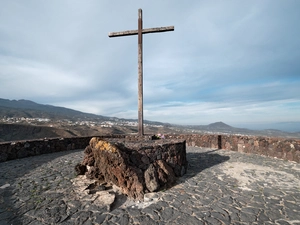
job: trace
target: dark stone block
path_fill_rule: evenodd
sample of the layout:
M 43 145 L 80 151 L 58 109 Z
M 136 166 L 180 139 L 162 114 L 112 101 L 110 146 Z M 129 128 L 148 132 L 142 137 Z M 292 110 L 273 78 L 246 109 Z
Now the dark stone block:
M 87 171 L 87 170 L 86 166 L 81 164 L 77 164 L 75 167 L 76 174 L 79 175 L 84 175 Z
M 155 140 L 133 139 L 132 139 L 100 138 L 91 138 L 90 145 L 85 148 L 85 156 L 81 165 L 88 166 L 88 170 L 85 175 L 91 179 L 100 179 L 118 186 L 123 193 L 133 198 L 142 199 L 145 193 L 159 190 L 160 187 L 168 187 L 173 184 L 177 176 L 182 176 L 186 170 L 187 166 L 185 141 L 179 140 Z M 162 159 L 157 159 L 158 154 L 163 155 Z M 77 170 L 81 169 L 77 164 Z M 88 162 L 94 162 L 93 165 Z

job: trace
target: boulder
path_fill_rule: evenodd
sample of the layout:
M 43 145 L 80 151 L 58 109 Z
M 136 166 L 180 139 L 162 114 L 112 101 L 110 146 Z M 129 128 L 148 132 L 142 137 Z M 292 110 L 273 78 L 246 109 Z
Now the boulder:
M 99 138 L 92 138 L 89 144 L 84 151 L 85 156 L 80 166 L 77 164 L 77 170 L 85 172 L 86 176 L 90 179 L 103 180 L 119 187 L 122 192 L 132 198 L 137 199 L 143 199 L 145 193 L 158 191 L 161 188 L 170 187 L 175 181 L 177 176 L 182 176 L 186 171 L 187 166 L 185 141 L 181 140 L 133 140 L 114 138 L 107 139 Z M 85 170 L 81 167 L 87 168 Z

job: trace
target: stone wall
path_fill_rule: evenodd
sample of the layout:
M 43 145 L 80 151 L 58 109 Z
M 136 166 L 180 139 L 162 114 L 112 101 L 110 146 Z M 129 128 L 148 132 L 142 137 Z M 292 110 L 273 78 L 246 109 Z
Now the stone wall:
M 227 135 L 194 134 L 187 134 L 185 135 L 164 135 L 168 138 L 185 139 L 188 146 L 193 146 L 215 148 L 219 148 L 236 151 L 263 155 L 271 157 L 275 157 L 300 163 L 300 140 L 296 140 L 280 138 L 249 136 Z M 76 149 L 83 149 L 88 145 L 90 140 L 93 137 L 76 137 L 72 138 L 58 138 L 43 140 L 31 140 L 15 142 L 6 142 L 0 143 L 0 162 L 47 153 Z M 123 135 L 114 135 L 110 136 L 102 136 L 105 137 L 118 137 L 123 138 Z M 132 136 L 128 136 L 125 138 L 129 138 Z
M 196 134 L 192 135 L 186 134 L 188 135 L 164 135 L 168 138 L 172 138 L 185 139 L 188 146 L 193 146 L 224 149 L 241 152 L 248 153 L 263 155 L 270 157 L 274 157 L 286 160 L 294 161 L 300 163 L 300 140 L 286 139 L 282 138 L 268 137 L 248 136 L 230 135 L 220 135 L 200 134 Z
M 0 143 L 0 162 L 21 158 L 38 155 L 43 154 L 56 152 L 69 150 L 80 149 L 84 149 L 89 143 L 91 137 L 74 137 L 72 138 L 58 138 L 44 139 L 32 140 L 12 142 L 6 142 Z M 107 136 L 100 136 L 103 137 L 125 137 L 121 135 L 109 135 Z

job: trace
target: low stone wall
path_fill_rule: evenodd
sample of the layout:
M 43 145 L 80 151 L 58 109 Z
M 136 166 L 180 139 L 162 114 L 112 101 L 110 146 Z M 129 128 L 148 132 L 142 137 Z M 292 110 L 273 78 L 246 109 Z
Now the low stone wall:
M 257 154 L 263 155 L 271 157 L 275 157 L 300 163 L 300 140 L 296 140 L 280 138 L 268 137 L 247 136 L 229 135 L 194 134 L 184 134 L 182 135 L 165 135 L 166 138 L 174 138 L 186 140 L 186 144 L 189 146 L 193 146 L 213 148 L 219 148 L 241 152 Z M 72 138 L 56 138 L 44 140 L 32 140 L 13 142 L 6 142 L 0 143 L 0 162 L 47 153 L 76 149 L 83 149 L 88 145 L 90 140 L 93 137 L 76 137 Z M 124 138 L 124 135 L 113 135 L 109 136 L 98 136 L 101 137 L 115 137 Z M 135 136 L 127 136 L 125 137 L 135 139 Z
M 166 138 L 175 138 L 182 139 L 186 140 L 187 146 L 193 146 L 224 149 L 241 152 L 248 153 L 263 155 L 271 157 L 275 157 L 286 160 L 294 161 L 300 163 L 300 140 L 296 140 L 280 138 L 270 137 L 247 136 L 229 135 L 221 135 L 199 134 L 187 135 L 165 135 Z
M 38 155 L 43 154 L 56 152 L 69 150 L 80 149 L 84 149 L 88 145 L 90 140 L 93 137 L 75 137 L 71 138 L 57 138 L 47 139 L 29 140 L 25 141 L 7 142 L 0 143 L 0 162 L 21 158 Z M 121 135 L 109 135 L 105 136 L 100 136 L 105 138 L 114 137 L 126 137 Z

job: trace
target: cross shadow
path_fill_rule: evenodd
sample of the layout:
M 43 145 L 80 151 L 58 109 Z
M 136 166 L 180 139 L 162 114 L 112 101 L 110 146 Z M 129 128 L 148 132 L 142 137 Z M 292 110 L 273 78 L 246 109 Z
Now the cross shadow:
M 158 192 L 171 189 L 179 183 L 183 182 L 195 176 L 200 173 L 204 170 L 217 165 L 225 162 L 229 160 L 231 158 L 228 156 L 224 156 L 217 153 L 216 152 L 220 150 L 218 149 L 202 149 L 201 152 L 187 152 L 186 154 L 188 162 L 188 166 L 186 174 L 185 174 L 181 177 L 176 177 L 176 182 L 168 187 L 161 187 L 161 188 Z M 118 200 L 113 204 L 112 209 L 113 210 L 120 208 L 118 207 L 123 207 L 123 204 L 128 200 L 127 196 L 121 194 L 121 195 L 118 196 Z M 132 200 L 135 201 L 137 200 Z
M 216 150 L 212 150 L 200 152 L 187 152 L 188 167 L 187 172 L 182 178 L 184 179 L 188 179 L 198 174 L 202 171 L 206 169 L 228 161 L 231 158 L 228 156 L 224 156 L 214 152 L 216 152 L 220 150 L 218 149 L 214 149 Z

